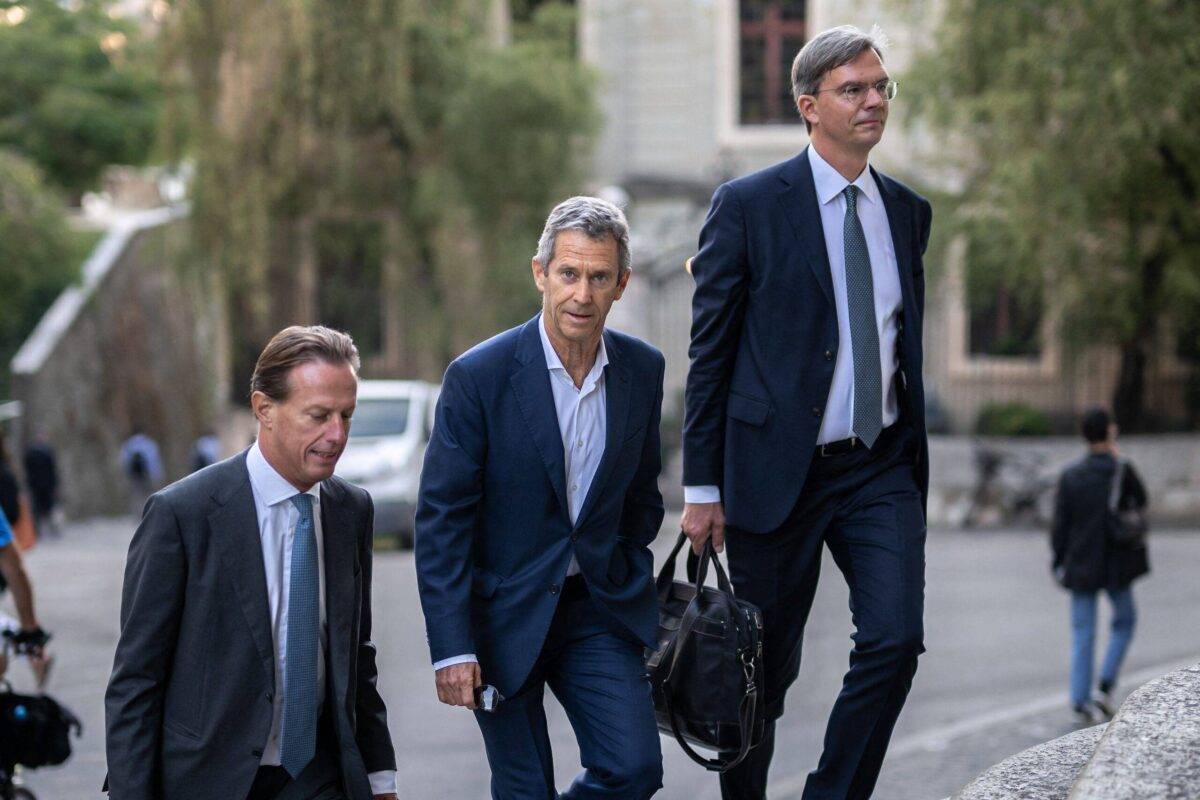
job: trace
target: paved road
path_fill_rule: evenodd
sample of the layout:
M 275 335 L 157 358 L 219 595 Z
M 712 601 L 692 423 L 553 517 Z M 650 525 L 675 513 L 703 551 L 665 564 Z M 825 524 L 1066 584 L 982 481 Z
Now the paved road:
M 875 796 L 884 800 L 941 800 L 989 765 L 1018 750 L 1068 731 L 1072 727 L 1065 705 L 1067 600 L 1047 578 L 1045 536 L 1035 533 L 1010 531 L 989 533 L 933 532 L 928 541 L 927 647 Z M 132 522 L 122 518 L 72 526 L 62 540 L 44 543 L 27 555 L 44 621 L 56 634 L 57 665 L 50 691 L 82 716 L 87 728 L 73 759 L 62 767 L 27 774 L 27 783 L 44 800 L 95 799 L 104 773 L 102 697 L 116 636 L 121 575 Z M 487 797 L 487 774 L 480 738 L 470 715 L 437 704 L 427 658 L 410 553 L 384 553 L 377 556 L 375 610 L 384 696 L 389 702 L 391 727 L 399 756 L 403 799 L 474 800 Z M 798 798 L 805 773 L 816 764 L 824 722 L 846 666 L 850 628 L 844 584 L 828 557 L 810 621 L 801 678 L 790 695 L 773 773 L 773 798 Z M 1151 546 L 1155 573 L 1139 586 L 1140 626 L 1126 673 L 1147 678 L 1177 663 L 1200 660 L 1200 530 L 1156 533 Z M 674 743 L 665 741 L 667 787 L 659 797 L 717 800 L 715 779 L 687 760 Z M 578 769 L 578 758 L 564 714 L 550 701 L 550 727 L 556 746 L 556 772 L 563 787 Z M 9 670 L 17 688 L 28 687 L 28 671 L 20 664 Z

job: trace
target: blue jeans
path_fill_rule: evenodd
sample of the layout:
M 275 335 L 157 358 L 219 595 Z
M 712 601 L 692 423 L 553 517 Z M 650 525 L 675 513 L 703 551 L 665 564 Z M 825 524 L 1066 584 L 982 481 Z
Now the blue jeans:
M 1090 700 L 1093 670 L 1093 657 L 1096 634 L 1097 591 L 1071 591 L 1072 653 L 1070 671 L 1070 699 L 1073 706 L 1082 705 Z M 1107 590 L 1113 609 L 1110 639 L 1100 674 L 1100 682 L 1110 685 L 1115 685 L 1120 667 L 1133 636 L 1136 622 L 1136 614 L 1131 585 L 1117 590 Z

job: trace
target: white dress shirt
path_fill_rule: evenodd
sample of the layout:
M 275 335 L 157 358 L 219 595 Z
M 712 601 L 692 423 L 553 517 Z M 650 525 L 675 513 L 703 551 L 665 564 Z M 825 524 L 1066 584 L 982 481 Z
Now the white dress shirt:
M 267 741 L 264 746 L 261 764 L 278 766 L 280 762 L 280 737 L 284 695 L 284 677 L 286 665 L 291 554 L 299 512 L 290 499 L 300 493 L 269 464 L 256 441 L 247 453 L 247 466 L 254 500 L 263 555 L 274 649 L 275 686 L 272 722 Z M 325 657 L 328 634 L 327 623 L 320 485 L 316 484 L 307 491 L 312 498 L 319 576 L 319 630 L 316 687 L 318 709 L 323 705 L 325 694 Z M 395 771 L 387 770 L 369 774 L 373 794 L 387 794 L 395 791 Z
M 889 223 L 879 188 L 868 166 L 851 183 L 824 160 L 811 144 L 808 150 L 831 273 L 839 336 L 834 372 L 816 444 L 824 444 L 853 437 L 854 381 L 853 348 L 846 287 L 844 238 L 844 222 L 846 210 L 845 188 L 853 182 L 860 190 L 857 208 L 871 263 L 882 382 L 882 423 L 885 428 L 898 420 L 898 407 L 894 379 L 898 368 L 896 345 L 899 333 L 898 318 L 902 310 L 902 297 L 898 266 Z M 717 486 L 685 486 L 685 501 L 691 503 L 720 502 L 720 492 Z
M 607 428 L 605 377 L 604 370 L 609 361 L 602 336 L 594 364 L 580 387 L 576 387 L 549 339 L 543 316 L 538 327 L 544 351 L 564 451 L 568 508 L 571 523 L 575 525 L 604 452 Z M 473 653 L 442 659 L 433 665 L 435 670 L 455 664 L 477 661 Z M 577 560 L 573 554 L 567 572 L 568 576 L 581 572 Z

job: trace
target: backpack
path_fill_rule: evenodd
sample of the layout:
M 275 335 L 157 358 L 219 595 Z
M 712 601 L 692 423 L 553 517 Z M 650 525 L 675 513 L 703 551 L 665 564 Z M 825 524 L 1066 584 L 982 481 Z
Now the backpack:
M 71 755 L 70 733 L 73 729 L 77 738 L 82 732 L 82 724 L 72 712 L 47 695 L 31 696 L 16 693 L 5 683 L 0 685 L 0 762 L 9 767 L 18 764 L 31 769 L 65 762 Z

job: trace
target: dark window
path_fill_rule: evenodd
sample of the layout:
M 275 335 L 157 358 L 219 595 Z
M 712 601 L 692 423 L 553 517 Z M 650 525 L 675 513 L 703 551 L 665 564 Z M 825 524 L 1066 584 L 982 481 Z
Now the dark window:
M 362 357 L 380 354 L 383 342 L 382 241 L 381 225 L 376 220 L 348 220 L 324 221 L 318 225 L 316 239 L 318 270 L 316 297 L 317 316 L 320 324 L 351 333 Z
M 739 118 L 743 125 L 774 124 L 800 124 L 802 120 L 796 110 L 792 96 L 790 75 L 792 62 L 805 41 L 806 2 L 786 2 L 779 0 L 743 0 L 739 5 L 739 53 Z
M 1037 357 L 1041 349 L 1040 332 L 1042 312 L 1040 295 L 1018 293 L 991 277 L 981 274 L 983 270 L 973 270 L 968 279 L 969 351 L 971 355 Z

